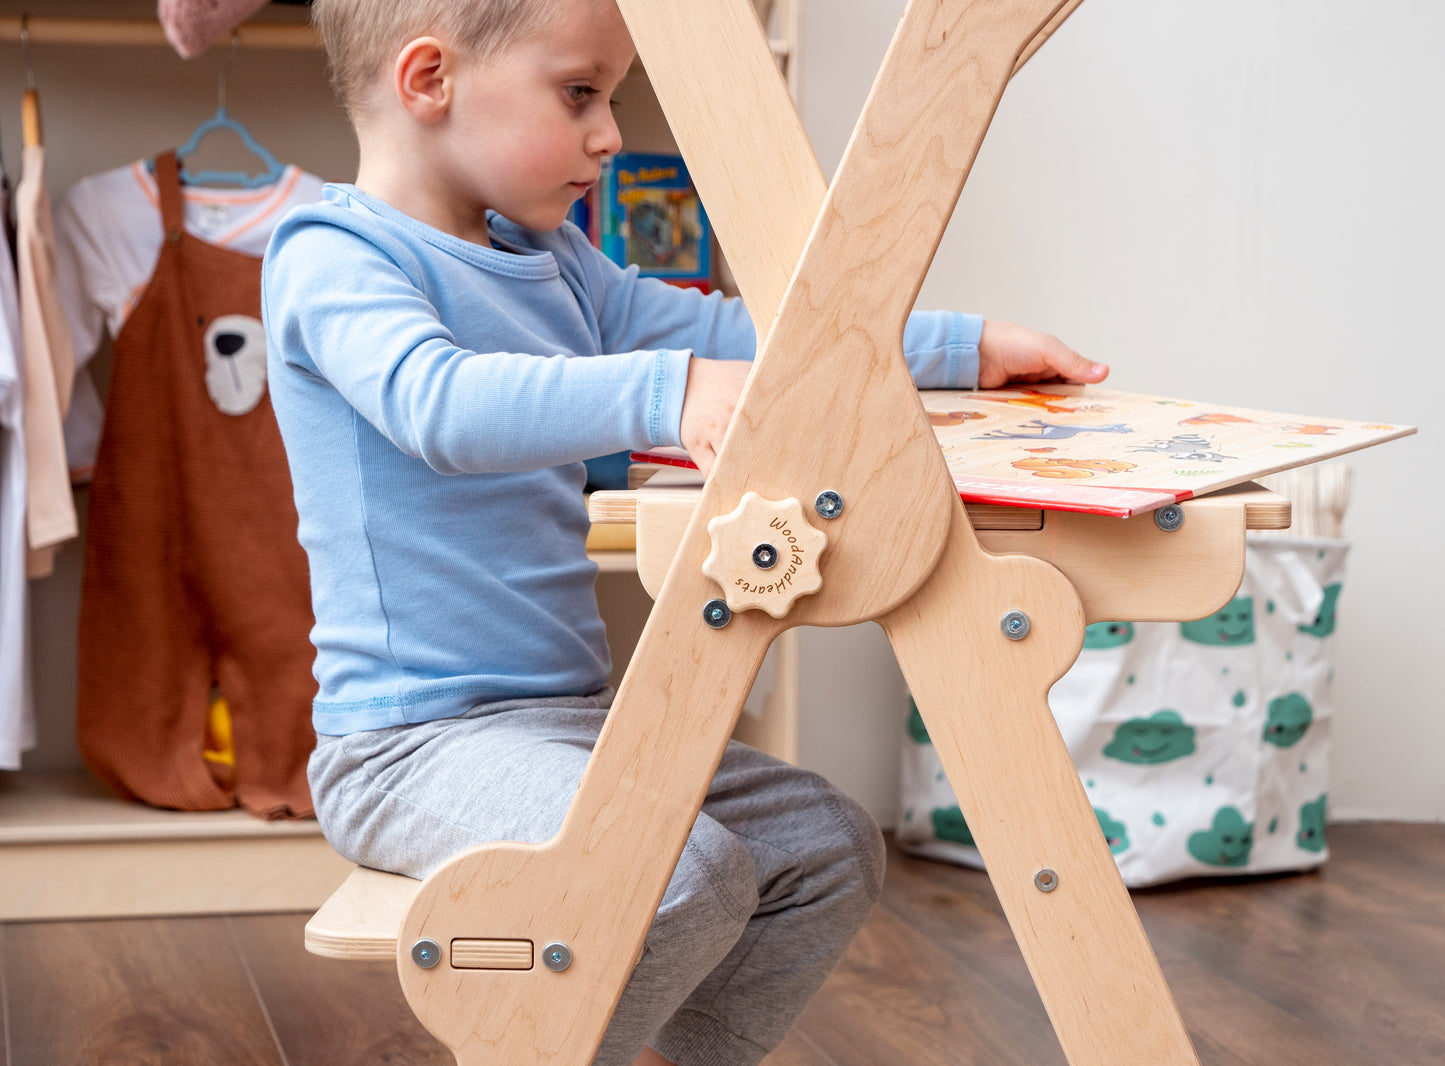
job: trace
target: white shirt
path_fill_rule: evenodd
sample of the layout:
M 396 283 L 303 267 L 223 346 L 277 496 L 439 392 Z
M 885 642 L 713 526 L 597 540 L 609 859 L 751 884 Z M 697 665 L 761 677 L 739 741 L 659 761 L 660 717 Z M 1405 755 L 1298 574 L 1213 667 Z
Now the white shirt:
M 73 479 L 86 480 L 98 448 L 103 412 L 91 375 L 81 372 L 99 347 L 104 333 L 115 338 L 143 294 L 155 266 L 164 237 L 157 184 L 145 160 L 81 179 L 69 190 L 55 211 L 57 269 L 60 303 L 71 329 L 78 375 L 64 434 Z M 286 167 L 275 185 L 253 189 L 182 186 L 186 232 L 213 245 L 260 258 L 277 223 L 292 207 L 320 200 L 323 180 L 293 165 Z
M 35 746 L 35 730 L 29 670 L 28 597 L 26 575 L 26 456 L 23 426 L 23 382 L 21 378 L 19 319 L 16 279 L 7 240 L 0 229 L 0 770 L 19 770 L 21 754 Z

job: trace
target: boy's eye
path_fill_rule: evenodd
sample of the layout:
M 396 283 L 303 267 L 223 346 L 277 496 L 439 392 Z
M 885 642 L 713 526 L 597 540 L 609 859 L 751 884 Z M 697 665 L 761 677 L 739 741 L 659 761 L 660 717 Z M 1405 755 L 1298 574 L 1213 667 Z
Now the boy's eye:
M 572 103 L 581 103 L 599 91 L 591 86 L 583 85 L 570 85 L 565 87 L 565 91 L 568 98 Z

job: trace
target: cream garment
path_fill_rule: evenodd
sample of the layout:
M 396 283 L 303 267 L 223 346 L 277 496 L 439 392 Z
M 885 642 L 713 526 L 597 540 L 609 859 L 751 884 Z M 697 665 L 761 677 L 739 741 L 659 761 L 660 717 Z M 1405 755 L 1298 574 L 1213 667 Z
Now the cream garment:
M 23 151 L 22 176 L 16 193 L 17 263 L 25 396 L 24 423 L 27 463 L 27 535 L 30 552 L 26 570 L 29 577 L 44 577 L 53 571 L 55 549 L 78 533 L 62 427 L 70 402 L 75 363 L 69 333 L 56 298 L 54 236 L 50 205 L 45 185 L 45 149 L 39 145 L 27 145 Z
M 26 457 L 23 424 L 23 390 L 17 287 L 7 235 L 0 229 L 0 770 L 19 770 L 22 754 L 35 746 L 35 732 L 29 671 L 28 590 L 26 579 Z
M 55 211 L 57 269 L 60 304 L 69 325 L 78 367 L 73 401 L 64 428 L 72 480 L 88 481 L 98 445 L 103 414 L 98 394 L 86 368 L 106 333 L 115 338 L 153 274 L 163 239 L 159 194 L 145 160 L 79 180 L 64 196 Z M 321 199 L 322 179 L 289 165 L 275 185 L 256 189 L 226 189 L 191 186 L 184 188 L 185 231 L 208 243 L 245 254 L 262 256 L 273 229 L 290 208 Z

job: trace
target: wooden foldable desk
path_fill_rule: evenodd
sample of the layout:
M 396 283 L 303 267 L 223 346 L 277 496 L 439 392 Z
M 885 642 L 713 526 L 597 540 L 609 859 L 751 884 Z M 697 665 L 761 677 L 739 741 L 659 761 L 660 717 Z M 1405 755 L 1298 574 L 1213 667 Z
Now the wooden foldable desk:
M 1045 700 L 1049 688 L 1076 658 L 1088 620 L 1198 618 L 1230 599 L 1242 576 L 1245 528 L 1288 521 L 1280 500 L 1237 488 L 1127 520 L 1055 513 L 1025 518 L 1023 528 L 976 531 L 953 483 L 901 354 L 902 329 L 1001 93 L 1011 76 L 1079 0 L 915 0 L 908 6 L 831 189 L 825 184 L 748 0 L 620 0 L 620 6 L 764 341 L 716 465 L 701 490 L 610 501 L 639 520 L 639 564 L 657 599 L 559 835 L 545 844 L 493 843 L 459 853 L 421 882 L 359 870 L 307 925 L 308 947 L 334 957 L 395 957 L 408 1003 L 463 1066 L 585 1066 L 599 1044 L 765 652 L 787 626 L 880 622 L 896 654 L 1069 1062 L 1077 1066 L 1198 1063 L 1195 1053 Z

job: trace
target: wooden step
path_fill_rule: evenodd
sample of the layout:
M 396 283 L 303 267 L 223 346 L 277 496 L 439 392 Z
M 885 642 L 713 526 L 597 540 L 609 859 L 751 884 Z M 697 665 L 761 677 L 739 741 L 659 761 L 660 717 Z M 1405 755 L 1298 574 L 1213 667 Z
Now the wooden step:
M 397 933 L 403 918 L 421 884 L 418 879 L 355 866 L 351 873 L 304 927 L 306 949 L 316 955 L 349 960 L 394 959 L 397 951 Z

